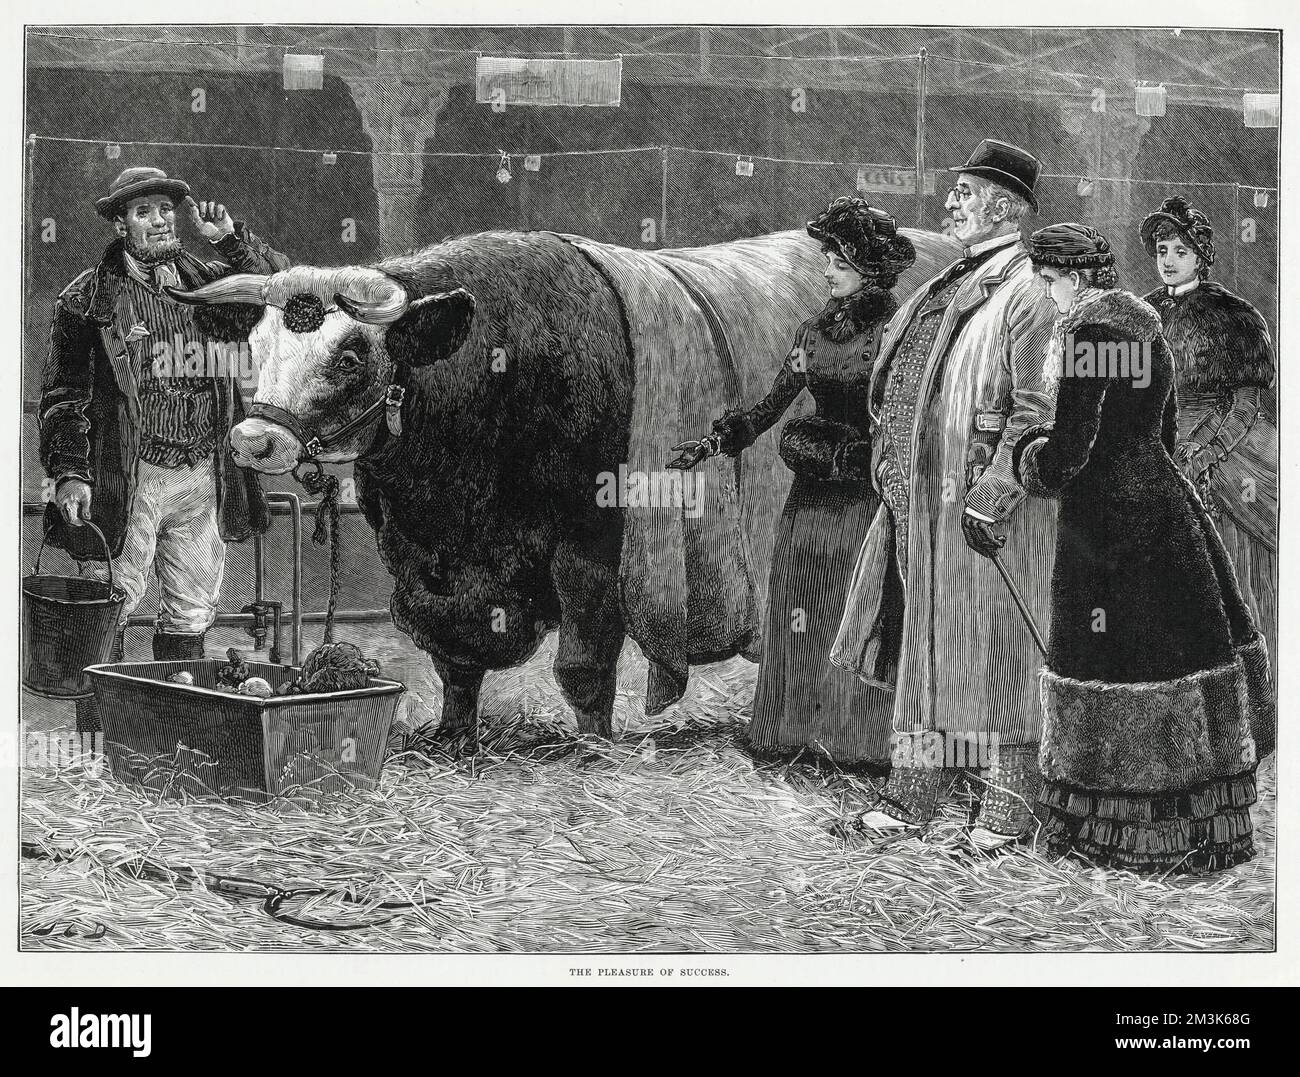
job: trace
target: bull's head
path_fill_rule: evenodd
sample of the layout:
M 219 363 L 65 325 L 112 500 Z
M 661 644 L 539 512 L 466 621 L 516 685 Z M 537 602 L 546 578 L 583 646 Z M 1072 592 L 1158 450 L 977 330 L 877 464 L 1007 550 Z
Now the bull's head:
M 308 455 L 305 443 L 316 437 L 326 447 L 313 454 L 319 461 L 338 463 L 357 459 L 373 441 L 384 410 L 375 406 L 405 369 L 426 365 L 452 355 L 465 341 L 473 318 L 474 298 L 462 289 L 413 299 L 401 283 L 379 270 L 367 267 L 320 268 L 303 265 L 270 275 L 231 274 L 192 291 L 170 290 L 175 299 L 192 304 L 252 303 L 264 309 L 248 340 L 259 375 L 253 414 L 232 429 L 229 440 L 238 465 L 277 475 L 291 470 Z

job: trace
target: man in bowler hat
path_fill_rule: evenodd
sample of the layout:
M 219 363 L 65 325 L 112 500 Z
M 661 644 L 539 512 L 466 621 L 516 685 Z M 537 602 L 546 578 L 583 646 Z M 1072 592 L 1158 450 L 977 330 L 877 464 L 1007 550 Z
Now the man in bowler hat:
M 151 166 L 125 168 L 94 206 L 116 233 L 98 265 L 82 273 L 57 297 L 39 410 L 41 462 L 57 487 L 44 521 L 51 541 L 79 560 L 103 560 L 105 552 L 85 522 L 92 521 L 104 534 L 125 599 L 113 653 L 120 660 L 125 621 L 145 592 L 151 568 L 158 579 L 160 600 L 153 650 L 154 659 L 203 658 L 204 634 L 215 618 L 228 541 L 242 541 L 267 527 L 267 507 L 255 474 L 235 466 L 227 442 L 228 429 L 244 417 L 237 379 L 243 363 L 213 363 L 212 356 L 228 357 L 251 328 L 245 311 L 242 324 L 171 300 L 167 286 L 192 289 L 231 272 L 272 273 L 290 264 L 214 201 L 196 202 L 187 183 Z M 178 211 L 222 259 L 205 260 L 184 249 L 175 229 Z M 94 699 L 78 701 L 77 726 L 82 732 L 99 729 Z
M 1039 161 L 1020 147 L 986 138 L 961 166 L 946 200 L 955 236 L 965 244 L 963 257 L 919 289 L 889 322 L 874 368 L 868 401 L 877 430 L 873 478 L 883 502 L 862 549 L 832 661 L 895 690 L 893 765 L 879 803 L 862 822 L 879 829 L 924 825 L 933 815 L 944 765 L 981 767 L 983 796 L 971 839 L 986 850 L 1014 841 L 1029 825 L 1037 788 L 1040 709 L 1036 680 L 1042 657 L 992 559 L 999 556 L 1039 618 L 1046 618 L 1055 538 L 1055 503 L 1027 498 L 1014 476 L 1010 453 L 1024 430 L 1052 419 L 1055 407 L 1042 373 L 1056 309 L 1037 282 L 1020 236 L 1020 219 L 1035 210 Z

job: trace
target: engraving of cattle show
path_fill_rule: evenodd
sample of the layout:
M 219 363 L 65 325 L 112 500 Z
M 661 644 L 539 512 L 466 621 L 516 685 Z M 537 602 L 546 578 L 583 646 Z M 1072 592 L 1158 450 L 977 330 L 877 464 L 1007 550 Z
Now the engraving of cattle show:
M 472 954 L 1240 953 L 1275 949 L 1280 31 L 1144 27 L 197 25 L 30 26 L 25 29 L 20 444 L 20 723 L 7 742 L 19 769 L 18 947 L 41 952 Z

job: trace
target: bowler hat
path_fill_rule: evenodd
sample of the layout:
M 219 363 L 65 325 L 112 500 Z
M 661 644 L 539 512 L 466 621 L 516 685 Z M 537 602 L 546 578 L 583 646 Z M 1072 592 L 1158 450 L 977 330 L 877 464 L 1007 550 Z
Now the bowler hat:
M 1042 166 L 1036 157 L 1019 147 L 993 139 L 984 139 L 979 143 L 966 164 L 950 168 L 949 171 L 977 175 L 991 180 L 1025 198 L 1034 211 L 1039 210 L 1034 190 Z
M 108 195 L 95 202 L 97 213 L 110 220 L 118 216 L 124 206 L 132 199 L 156 192 L 170 195 L 177 203 L 190 195 L 190 187 L 184 181 L 169 177 L 161 169 L 144 166 L 125 168 L 111 184 Z

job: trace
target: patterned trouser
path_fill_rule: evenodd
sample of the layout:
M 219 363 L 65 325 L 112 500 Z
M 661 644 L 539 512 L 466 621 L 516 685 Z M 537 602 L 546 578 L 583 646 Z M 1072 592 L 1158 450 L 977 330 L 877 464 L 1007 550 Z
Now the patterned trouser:
M 219 535 L 215 478 L 211 457 L 191 467 L 165 468 L 141 461 L 122 554 L 113 561 L 117 580 L 126 597 L 122 612 L 122 625 L 146 592 L 151 567 L 159 584 L 158 632 L 174 634 L 197 634 L 208 630 L 216 615 L 225 564 L 225 544 Z
M 989 766 L 977 772 L 984 786 L 975 824 L 999 834 L 1022 834 L 1033 824 L 1035 807 L 1042 779 L 1038 764 L 1038 744 L 1000 744 Z M 945 770 L 939 765 L 925 767 L 902 765 L 895 763 L 880 794 L 879 807 L 895 817 L 916 824 L 925 824 L 934 816 Z M 900 738 L 907 740 L 920 734 L 895 734 L 895 749 L 899 747 Z M 907 748 L 905 758 L 917 758 L 911 750 Z

